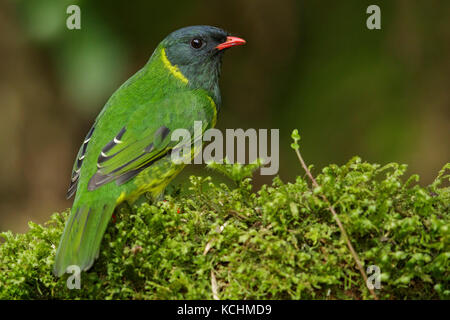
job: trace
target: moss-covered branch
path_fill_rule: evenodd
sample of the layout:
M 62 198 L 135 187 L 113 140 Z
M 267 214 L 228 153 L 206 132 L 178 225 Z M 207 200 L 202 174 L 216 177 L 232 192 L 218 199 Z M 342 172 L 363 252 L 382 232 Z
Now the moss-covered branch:
M 46 226 L 30 223 L 30 230 L 25 234 L 3 233 L 4 242 L 0 246 L 0 299 L 16 298 L 35 299 L 49 298 L 186 299 L 300 299 L 372 298 L 322 195 L 332 204 L 364 266 L 375 265 L 381 269 L 381 289 L 375 291 L 380 298 L 450 299 L 449 277 L 450 189 L 443 184 L 448 181 L 450 164 L 446 165 L 434 183 L 427 187 L 418 186 L 416 174 L 407 180 L 403 178 L 407 166 L 393 163 L 383 167 L 354 158 L 343 166 L 329 165 L 314 177 L 320 187 L 311 189 L 306 178 L 298 177 L 294 183 L 284 183 L 277 178 L 270 184 L 253 193 L 250 173 L 256 166 L 210 165 L 236 180 L 236 187 L 213 183 L 210 177 L 191 177 L 188 193 L 174 192 L 163 201 L 153 205 L 146 203 L 134 208 L 122 207 L 117 210 L 115 222 L 111 222 L 103 241 L 99 259 L 88 273 L 81 273 L 81 290 L 69 290 L 66 285 L 67 276 L 57 280 L 51 273 L 55 250 L 68 213 L 54 214 Z

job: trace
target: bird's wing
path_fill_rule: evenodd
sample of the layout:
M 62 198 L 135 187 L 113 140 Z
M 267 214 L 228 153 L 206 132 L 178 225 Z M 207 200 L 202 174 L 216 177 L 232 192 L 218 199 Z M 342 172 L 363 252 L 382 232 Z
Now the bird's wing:
M 172 148 L 177 145 L 179 141 L 171 141 L 170 136 L 176 129 L 185 128 L 191 133 L 191 140 L 197 138 L 192 134 L 195 121 L 202 121 L 202 132 L 215 123 L 216 111 L 214 103 L 205 91 L 191 91 L 177 92 L 164 99 L 154 101 L 128 109 L 119 109 L 130 107 L 117 104 L 108 106 L 97 119 L 82 145 L 74 166 L 75 189 L 82 191 L 75 201 L 61 239 L 55 259 L 54 273 L 59 276 L 66 272 L 67 265 L 77 265 L 84 270 L 88 270 L 98 256 L 101 240 L 115 206 L 116 195 L 109 194 L 107 189 L 103 194 L 101 186 L 107 183 L 115 183 L 120 184 L 130 180 L 144 169 L 149 167 L 158 159 L 169 153 Z M 95 194 L 85 189 L 86 183 L 91 190 L 97 189 Z
M 139 107 L 111 140 L 102 147 L 97 160 L 97 172 L 89 179 L 88 190 L 94 190 L 112 181 L 119 185 L 125 183 L 150 166 L 156 161 L 169 154 L 179 141 L 171 141 L 171 135 L 175 129 L 187 129 L 191 136 L 191 145 L 197 137 L 194 137 L 194 121 L 202 121 L 201 134 L 210 127 L 215 117 L 215 108 L 211 99 L 203 93 L 184 92 L 158 102 L 153 102 Z
M 85 138 L 80 148 L 73 166 L 71 177 L 71 181 L 67 192 L 67 200 L 75 194 L 77 189 L 81 171 L 81 168 L 86 155 L 86 150 L 95 128 L 95 124 L 94 126 L 92 126 Z

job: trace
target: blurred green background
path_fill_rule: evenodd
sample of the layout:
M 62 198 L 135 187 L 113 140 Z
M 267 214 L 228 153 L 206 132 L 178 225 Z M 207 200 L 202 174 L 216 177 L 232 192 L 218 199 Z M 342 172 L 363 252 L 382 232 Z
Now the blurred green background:
M 316 165 L 315 173 L 328 163 L 343 163 L 355 154 L 367 161 L 384 163 L 394 161 L 409 164 L 409 173 L 420 173 L 422 184 L 430 183 L 450 155 L 450 1 L 401 0 L 377 1 L 298 1 L 294 0 L 162 1 L 0 0 L 0 86 L 1 107 L 0 126 L 0 230 L 27 231 L 27 221 L 45 222 L 53 212 L 63 210 L 72 204 L 64 198 L 73 162 L 81 142 L 98 112 L 116 88 L 145 64 L 159 41 L 172 31 L 187 25 L 207 24 L 221 27 L 247 40 L 247 46 L 226 52 L 221 82 L 223 105 L 217 128 L 280 128 L 280 176 L 285 181 L 293 181 L 295 176 L 303 173 L 290 146 L 290 132 L 297 127 L 302 135 L 301 150 L 308 163 Z M 366 9 L 371 3 L 381 6 L 382 30 L 366 29 Z M 81 30 L 67 30 L 66 25 L 66 7 L 74 3 L 81 7 Z M 202 166 L 190 166 L 176 181 L 181 182 L 190 174 L 208 174 Z M 256 175 L 256 185 L 270 182 L 273 177 Z

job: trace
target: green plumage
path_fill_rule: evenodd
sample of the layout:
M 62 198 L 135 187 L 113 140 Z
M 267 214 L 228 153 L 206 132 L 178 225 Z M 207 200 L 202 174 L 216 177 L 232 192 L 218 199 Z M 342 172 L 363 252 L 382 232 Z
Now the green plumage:
M 203 121 L 203 131 L 214 126 L 220 101 L 219 80 L 222 51 L 215 48 L 218 44 L 226 42 L 228 34 L 221 29 L 205 26 L 198 26 L 180 29 L 170 35 L 160 43 L 146 65 L 119 88 L 111 97 L 96 119 L 81 147 L 74 165 L 68 196 L 75 195 L 73 206 L 57 251 L 54 269 L 55 275 L 61 276 L 69 265 L 77 265 L 83 270 L 89 269 L 98 255 L 101 241 L 115 207 L 122 201 L 134 202 L 142 193 L 149 192 L 156 198 L 167 185 L 183 168 L 184 164 L 173 164 L 170 153 L 178 141 L 171 141 L 170 134 L 178 128 L 188 129 L 193 137 L 194 121 Z M 202 48 L 193 48 L 193 39 L 201 39 Z

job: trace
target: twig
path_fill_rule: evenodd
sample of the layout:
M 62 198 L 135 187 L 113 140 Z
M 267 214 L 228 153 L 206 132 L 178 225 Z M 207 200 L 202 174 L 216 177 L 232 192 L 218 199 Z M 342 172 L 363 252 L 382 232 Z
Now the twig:
M 340 220 L 333 207 L 324 194 L 319 194 L 322 198 L 328 205 L 328 209 L 332 214 L 341 232 L 352 255 L 363 278 L 366 284 L 368 283 L 368 279 L 366 274 L 363 268 L 360 260 L 350 241 L 346 231 Z M 315 188 L 318 188 L 319 186 L 317 182 L 306 165 L 300 153 L 299 148 L 294 148 L 298 158 L 302 166 L 312 183 Z M 375 300 L 379 300 L 374 290 L 368 287 L 368 289 L 372 295 Z
M 220 300 L 219 296 L 218 295 L 218 288 L 216 278 L 212 269 L 211 271 L 211 285 L 213 297 L 214 300 Z
M 212 292 L 214 300 L 220 300 L 219 296 L 218 295 L 218 288 L 216 279 L 213 269 L 211 271 L 211 284 Z M 210 250 L 212 245 L 213 239 L 211 239 L 207 244 L 205 247 L 203 254 L 204 255 L 206 255 L 209 251 Z M 221 226 L 216 228 L 216 232 L 220 234 L 224 229 L 227 223 L 226 222 Z
M 206 255 L 209 251 L 211 249 L 212 243 L 214 240 L 215 239 L 211 239 L 206 245 L 204 250 L 203 255 Z M 221 226 L 216 228 L 216 232 L 220 234 L 224 229 L 227 224 L 226 222 Z

